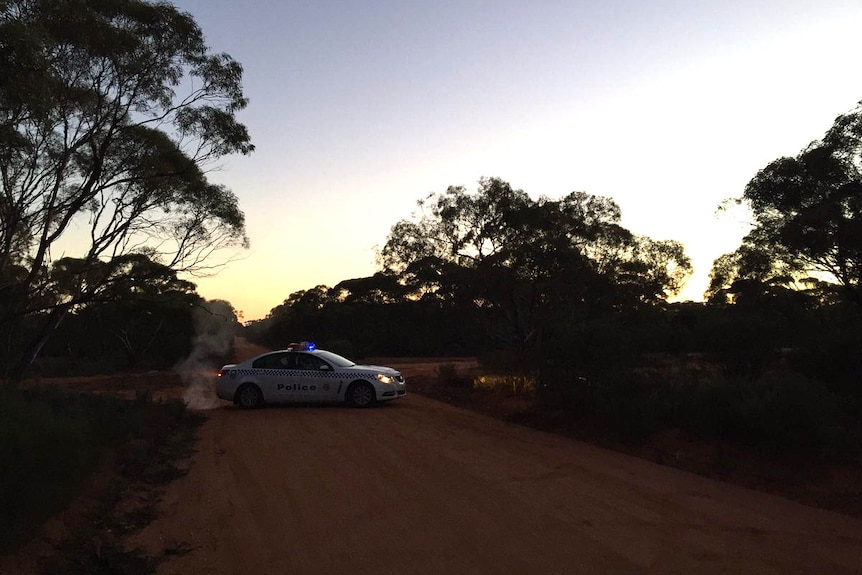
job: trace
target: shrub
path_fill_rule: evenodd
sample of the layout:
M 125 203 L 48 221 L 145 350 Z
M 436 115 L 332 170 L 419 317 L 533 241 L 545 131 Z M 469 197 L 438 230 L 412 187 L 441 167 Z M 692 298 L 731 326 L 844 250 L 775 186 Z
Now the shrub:
M 757 378 L 746 375 L 724 375 L 709 371 L 701 373 L 620 370 L 586 378 L 558 373 L 550 380 L 548 371 L 543 372 L 537 406 L 546 411 L 566 410 L 573 419 L 588 417 L 596 419 L 623 439 L 636 442 L 661 429 L 681 428 L 705 439 L 722 440 L 764 452 L 783 455 L 800 454 L 833 457 L 846 457 L 862 452 L 862 428 L 858 416 L 860 404 L 837 396 L 821 383 L 791 371 L 772 372 Z
M 86 473 L 94 468 L 99 458 L 99 450 L 93 448 L 94 429 L 91 421 L 69 414 L 58 413 L 51 404 L 29 394 L 19 393 L 3 388 L 0 392 L 0 495 L 0 524 L 4 525 L 0 539 L 0 550 L 6 549 L 24 539 L 34 527 L 53 513 L 75 492 Z
M 769 451 L 783 453 L 810 453 L 831 456 L 842 456 L 859 452 L 861 435 L 858 421 L 849 416 L 841 400 L 818 382 L 796 373 L 789 372 L 760 378 L 752 387 L 739 409 L 756 445 Z
M 572 418 L 589 418 L 597 421 L 628 441 L 637 441 L 662 428 L 662 410 L 657 409 L 659 402 L 657 389 L 630 370 L 620 369 L 586 376 L 567 373 L 557 370 L 544 370 L 537 398 L 540 409 L 568 412 Z M 556 375 L 550 380 L 550 374 Z
M 44 520 L 60 510 L 75 496 L 88 476 L 97 469 L 108 449 L 113 447 L 143 445 L 159 447 L 186 411 L 182 401 L 155 404 L 144 394 L 131 401 L 103 395 L 75 394 L 48 387 L 22 390 L 9 387 L 0 387 L 0 526 L 0 552 L 10 550 L 30 536 Z M 136 460 L 134 454 L 121 454 L 120 462 Z
M 789 359 L 794 368 L 810 377 L 823 381 L 833 390 L 841 395 L 862 398 L 862 327 L 858 318 L 849 314 L 847 318 L 835 318 L 811 327 L 799 335 L 799 344 L 789 352 Z
M 446 363 L 441 365 L 437 369 L 437 375 L 436 386 L 442 389 L 465 391 L 473 389 L 473 381 L 472 377 L 459 371 L 455 365 L 451 363 Z
M 524 397 L 531 398 L 535 396 L 537 387 L 537 380 L 535 376 L 508 374 L 487 374 L 478 376 L 473 379 L 473 387 L 498 393 L 505 396 L 514 397 Z

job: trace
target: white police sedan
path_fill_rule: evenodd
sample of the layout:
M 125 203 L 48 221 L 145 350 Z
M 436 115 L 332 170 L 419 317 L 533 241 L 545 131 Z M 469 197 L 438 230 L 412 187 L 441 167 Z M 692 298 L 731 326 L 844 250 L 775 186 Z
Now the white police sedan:
M 367 407 L 379 402 L 396 399 L 406 395 L 405 379 L 397 370 L 387 367 L 359 365 L 337 354 L 316 348 L 312 343 L 304 342 L 300 344 L 291 344 L 287 349 L 264 354 L 242 363 L 225 365 L 219 372 L 216 387 L 217 396 L 245 408 L 254 408 L 266 403 L 343 402 L 356 407 Z

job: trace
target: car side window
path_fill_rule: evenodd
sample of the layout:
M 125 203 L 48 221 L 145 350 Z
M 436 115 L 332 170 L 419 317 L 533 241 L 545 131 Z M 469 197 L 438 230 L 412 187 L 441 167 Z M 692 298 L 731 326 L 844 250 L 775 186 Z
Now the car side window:
M 295 369 L 295 357 L 289 353 L 275 353 L 261 357 L 254 361 L 252 367 L 258 369 Z
M 297 356 L 298 364 L 298 368 L 305 370 L 320 370 L 323 362 L 317 358 L 311 355 L 305 354 L 301 354 Z
M 266 369 L 270 363 L 272 355 L 267 355 L 258 358 L 253 362 L 252 367 L 256 369 Z

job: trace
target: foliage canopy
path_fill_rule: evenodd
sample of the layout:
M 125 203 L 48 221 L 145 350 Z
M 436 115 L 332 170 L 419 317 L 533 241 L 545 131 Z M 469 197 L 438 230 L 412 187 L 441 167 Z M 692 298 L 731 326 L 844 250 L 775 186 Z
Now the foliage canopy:
M 796 156 L 779 158 L 760 170 L 747 186 L 742 197 L 734 201 L 748 206 L 754 217 L 754 225 L 736 252 L 721 257 L 714 263 L 708 296 L 713 297 L 755 290 L 775 292 L 777 288 L 790 287 L 798 280 L 819 290 L 821 297 L 833 297 L 831 286 L 838 286 L 841 298 L 862 305 L 862 176 L 862 103 L 857 108 L 838 117 L 823 138 L 813 142 Z
M 432 194 L 418 204 L 424 212 L 410 220 L 402 220 L 393 226 L 379 257 L 385 272 L 396 274 L 414 297 L 467 302 L 501 312 L 507 319 L 515 342 L 525 343 L 541 337 L 542 326 L 563 318 L 574 322 L 596 312 L 660 302 L 680 289 L 692 266 L 680 243 L 673 241 L 657 241 L 631 233 L 620 225 L 621 211 L 612 200 L 576 191 L 558 200 L 543 197 L 533 201 L 526 193 L 497 178 L 483 178 L 474 194 L 461 187 L 451 187 L 441 194 Z
M 254 151 L 247 130 L 235 117 L 247 104 L 241 88 L 242 67 L 226 54 L 210 54 L 198 24 L 169 4 L 134 0 L 5 0 L 0 3 L 0 285 L 0 322 L 4 327 L 5 365 L 10 360 L 9 341 L 25 317 L 42 325 L 19 359 L 18 372 L 29 364 L 65 315 L 77 306 L 108 297 L 114 283 L 148 279 L 148 270 L 160 275 L 160 269 L 129 263 L 146 259 L 177 272 L 201 272 L 212 266 L 211 256 L 218 248 L 246 245 L 245 224 L 236 196 L 224 187 L 208 182 L 205 170 L 224 155 Z M 58 265 L 51 258 L 56 249 L 76 251 L 76 256 Z

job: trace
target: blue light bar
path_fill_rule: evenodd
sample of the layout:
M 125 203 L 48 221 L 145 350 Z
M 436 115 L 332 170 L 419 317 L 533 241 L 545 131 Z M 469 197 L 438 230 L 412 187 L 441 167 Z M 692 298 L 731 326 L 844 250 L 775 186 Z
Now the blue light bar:
M 317 348 L 314 343 L 309 341 L 304 341 L 300 343 L 292 343 L 288 345 L 286 349 L 292 351 L 313 351 Z

